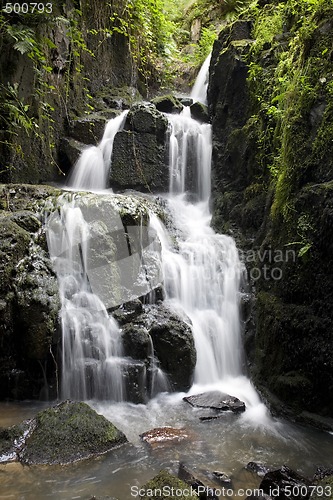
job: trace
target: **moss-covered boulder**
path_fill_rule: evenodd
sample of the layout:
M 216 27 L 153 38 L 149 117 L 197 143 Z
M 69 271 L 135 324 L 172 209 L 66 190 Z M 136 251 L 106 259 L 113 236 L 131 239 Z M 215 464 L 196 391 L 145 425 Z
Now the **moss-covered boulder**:
M 198 495 L 191 492 L 191 487 L 187 483 L 165 470 L 161 470 L 156 476 L 140 488 L 140 498 L 144 500 L 152 499 L 157 500 L 161 498 L 167 498 L 170 500 L 178 500 L 197 499 Z
M 208 110 L 207 106 L 199 102 L 195 102 L 190 106 L 191 114 L 192 118 L 200 122 L 207 123 L 209 122 L 209 117 Z
M 85 403 L 66 401 L 54 407 L 42 411 L 33 419 L 31 431 L 25 441 L 24 447 L 19 453 L 19 459 L 22 463 L 30 465 L 41 464 L 67 464 L 93 457 L 107 452 L 127 441 L 125 435 L 103 416 L 99 415 Z
M 173 94 L 167 94 L 169 95 L 158 96 L 153 99 L 151 101 L 156 107 L 159 111 L 167 113 L 179 113 L 183 110 L 183 105 L 178 98 L 172 95 Z

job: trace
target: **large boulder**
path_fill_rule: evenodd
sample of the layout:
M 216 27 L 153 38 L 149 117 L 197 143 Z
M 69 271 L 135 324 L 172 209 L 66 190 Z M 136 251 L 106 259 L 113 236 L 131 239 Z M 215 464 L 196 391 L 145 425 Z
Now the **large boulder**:
M 127 116 L 125 126 L 123 131 L 117 133 L 114 141 L 112 159 L 112 164 L 110 174 L 110 186 L 119 190 L 130 189 L 134 189 L 146 192 L 164 192 L 168 190 L 168 180 L 169 176 L 167 155 L 166 138 L 166 134 L 168 123 L 164 115 L 157 110 L 154 105 L 143 104 L 139 104 L 132 107 Z
M 0 432 L 0 449 L 2 454 L 0 461 L 11 461 L 16 460 L 28 465 L 50 465 L 59 464 L 64 465 L 96 456 L 107 452 L 127 441 L 126 436 L 104 417 L 98 414 L 85 403 L 66 401 L 55 406 L 39 412 L 36 417 L 10 429 L 5 429 Z

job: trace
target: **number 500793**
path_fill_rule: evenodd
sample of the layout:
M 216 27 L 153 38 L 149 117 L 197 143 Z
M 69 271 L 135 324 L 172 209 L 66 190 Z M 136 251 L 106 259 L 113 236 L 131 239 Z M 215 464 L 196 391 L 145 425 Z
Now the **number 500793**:
M 52 13 L 53 9 L 53 3 L 21 3 L 23 4 L 17 3 L 6 3 L 6 5 L 3 9 L 3 12 L 10 14 L 11 13 L 21 14 L 36 13 Z

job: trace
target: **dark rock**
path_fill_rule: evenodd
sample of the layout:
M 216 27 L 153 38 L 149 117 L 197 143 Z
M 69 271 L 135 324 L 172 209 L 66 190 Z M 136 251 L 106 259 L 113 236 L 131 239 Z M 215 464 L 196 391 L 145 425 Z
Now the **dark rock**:
M 183 106 L 187 107 L 192 105 L 193 103 L 193 99 L 190 97 L 178 97 L 178 99 L 181 103 Z
M 219 482 L 223 484 L 231 484 L 231 479 L 228 475 L 223 472 L 219 471 L 213 471 L 211 474 L 212 477 Z
M 270 468 L 262 464 L 255 462 L 249 462 L 245 467 L 245 469 L 250 471 L 253 472 L 260 477 L 262 477 L 270 471 Z
M 179 113 L 182 111 L 183 107 L 183 103 L 176 97 L 171 94 L 169 94 L 169 95 L 157 97 L 153 99 L 151 101 L 156 107 L 159 111 L 167 113 Z
M 194 102 L 190 107 L 191 113 L 191 117 L 196 120 L 200 122 L 207 123 L 209 123 L 210 119 L 209 118 L 208 110 L 207 106 L 199 102 Z
M 122 131 L 117 133 L 114 141 L 112 163 L 109 182 L 111 187 L 118 190 L 132 189 L 144 192 L 165 192 L 168 188 L 168 178 L 169 174 L 166 159 L 166 149 L 165 145 L 158 142 L 155 135 L 151 134 L 141 134 L 129 131 Z
M 271 496 L 284 500 L 291 499 L 291 500 L 302 499 L 306 499 L 310 497 L 310 489 L 307 487 L 311 485 L 311 481 L 285 466 L 280 469 L 268 472 L 264 477 L 260 484 L 259 488 L 263 490 L 263 492 Z
M 130 301 L 123 304 L 117 309 L 112 312 L 113 317 L 115 318 L 118 323 L 122 325 L 127 323 L 135 319 L 139 315 L 143 312 L 143 307 L 141 301 L 138 299 Z
M 79 158 L 82 152 L 87 146 L 87 145 L 72 138 L 64 137 L 60 143 L 58 154 L 60 163 L 63 171 L 68 172 L 75 164 Z
M 70 126 L 70 130 L 69 130 L 71 137 L 85 144 L 96 144 L 101 140 L 107 120 L 102 114 L 94 113 L 83 117 L 77 118 L 73 120 Z
M 318 466 L 313 479 L 315 481 L 324 479 L 324 478 L 333 476 L 333 468 L 319 467 Z
M 194 491 L 197 491 L 200 499 L 212 499 L 217 500 L 220 498 L 215 494 L 216 487 L 209 483 L 209 479 L 201 474 L 188 468 L 184 463 L 180 463 L 179 466 L 178 477 L 187 483 L 192 487 Z
M 156 476 L 140 488 L 146 492 L 139 496 L 143 500 L 148 500 L 152 498 L 167 498 L 170 500 L 194 500 L 198 498 L 196 494 L 192 494 L 189 490 L 187 483 L 181 480 L 174 475 L 162 469 Z M 152 496 L 152 492 L 159 490 L 162 492 L 162 496 L 160 495 L 157 497 L 156 495 Z M 172 491 L 177 493 L 175 494 L 170 494 Z M 183 490 L 184 494 L 180 494 Z
M 132 324 L 128 324 L 123 327 L 122 332 L 122 338 L 124 353 L 125 356 L 130 356 L 135 359 L 142 360 L 147 360 L 152 353 L 152 341 L 150 336 L 148 332 L 145 328 L 140 328 L 136 327 Z
M 237 398 L 217 391 L 211 391 L 206 393 L 185 397 L 183 399 L 190 404 L 195 407 L 208 408 L 221 411 L 226 411 L 230 410 L 236 413 L 245 411 L 245 403 L 241 401 Z
M 140 435 L 141 439 L 151 448 L 154 449 L 158 447 L 163 447 L 166 445 L 171 445 L 171 446 L 175 444 L 191 438 L 191 433 L 185 429 L 181 428 L 163 427 L 159 427 L 148 431 Z
M 125 129 L 130 130 L 134 132 L 152 134 L 156 136 L 157 142 L 163 144 L 165 140 L 165 135 L 167 130 L 168 124 L 166 117 L 151 104 L 144 104 L 140 103 L 132 106 L 127 116 L 125 124 Z
M 134 360 L 123 365 L 123 374 L 126 391 L 124 399 L 135 404 L 145 404 L 149 399 L 149 389 L 147 381 L 147 368 L 146 363 Z
M 153 314 L 151 326 L 149 329 L 149 333 L 152 339 L 156 355 L 160 363 L 161 368 L 166 372 L 174 390 L 179 391 L 185 391 L 189 389 L 193 383 L 194 371 L 196 363 L 196 353 L 192 331 L 190 327 L 176 315 L 169 312 L 166 308 L 150 308 L 150 313 Z M 173 356 L 176 351 L 178 356 Z
M 103 416 L 99 415 L 86 404 L 66 401 L 51 408 L 41 411 L 32 421 L 33 429 L 26 439 L 23 449 L 19 453 L 19 460 L 25 464 L 66 464 L 93 457 L 105 453 L 127 441 L 125 435 Z

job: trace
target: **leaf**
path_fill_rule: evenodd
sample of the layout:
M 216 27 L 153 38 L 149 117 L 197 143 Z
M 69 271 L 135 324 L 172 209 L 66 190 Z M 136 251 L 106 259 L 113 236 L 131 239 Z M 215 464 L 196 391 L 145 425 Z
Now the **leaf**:
M 312 246 L 312 243 L 308 243 L 300 249 L 298 253 L 298 257 L 302 257 L 303 256 L 309 251 Z

